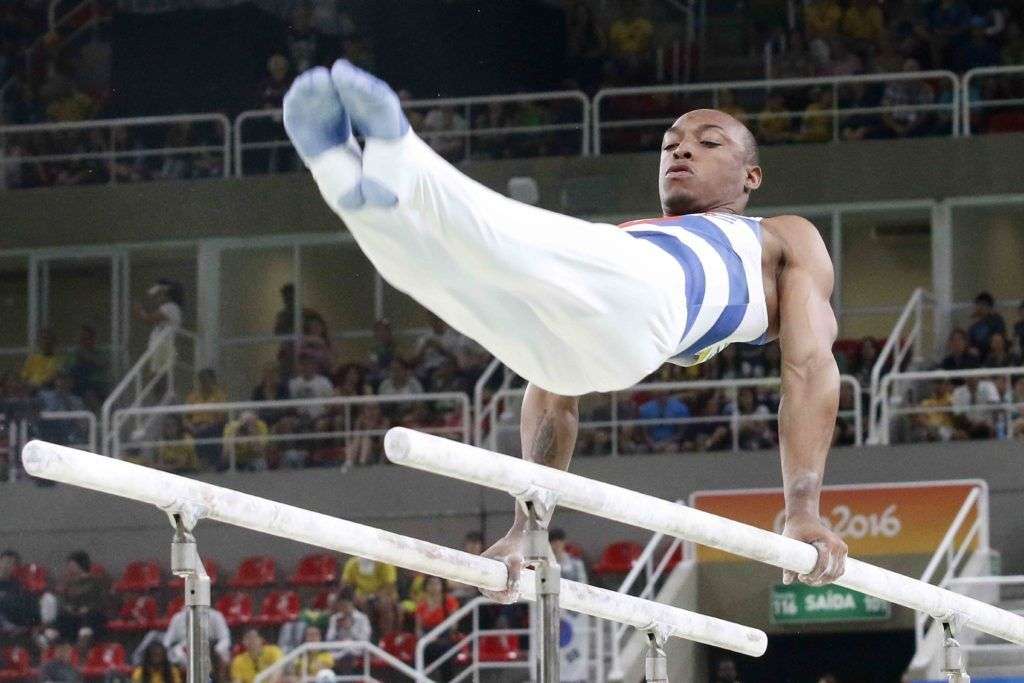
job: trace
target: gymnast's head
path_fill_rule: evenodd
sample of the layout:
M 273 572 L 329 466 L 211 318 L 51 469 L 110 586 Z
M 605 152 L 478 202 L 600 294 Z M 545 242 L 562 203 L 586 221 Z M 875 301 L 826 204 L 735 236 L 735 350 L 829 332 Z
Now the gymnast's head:
M 713 211 L 743 212 L 752 192 L 761 185 L 762 171 L 759 165 L 757 142 L 747 127 L 729 114 L 714 109 L 701 109 L 691 111 L 677 119 L 663 136 L 659 174 L 660 199 L 664 216 Z

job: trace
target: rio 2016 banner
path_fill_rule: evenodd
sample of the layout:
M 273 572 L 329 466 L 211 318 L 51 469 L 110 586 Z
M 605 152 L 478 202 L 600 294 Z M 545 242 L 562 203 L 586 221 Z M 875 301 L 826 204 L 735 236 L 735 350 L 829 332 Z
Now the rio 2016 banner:
M 851 556 L 932 554 L 941 542 L 972 489 L 981 487 L 983 494 L 987 489 L 982 481 L 930 482 L 824 487 L 821 496 L 820 511 L 824 522 L 848 544 Z M 757 490 L 695 492 L 691 497 L 691 507 L 778 533 L 782 532 L 785 522 L 783 489 L 761 489 Z M 728 553 L 701 546 L 697 553 L 698 560 L 706 562 L 747 561 Z M 975 504 L 964 521 L 958 540 L 962 539 L 977 518 L 979 505 Z M 987 504 L 987 496 L 982 496 L 983 504 Z M 977 547 L 976 536 L 972 543 Z

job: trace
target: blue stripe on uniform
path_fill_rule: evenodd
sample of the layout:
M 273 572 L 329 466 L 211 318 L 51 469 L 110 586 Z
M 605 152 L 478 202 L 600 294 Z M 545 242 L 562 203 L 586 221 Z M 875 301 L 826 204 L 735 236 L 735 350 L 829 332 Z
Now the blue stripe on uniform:
M 749 300 L 749 290 L 744 266 L 740 257 L 732 248 L 727 236 L 721 228 L 708 219 L 698 216 L 686 216 L 680 227 L 704 239 L 717 253 L 722 260 L 727 270 L 729 286 L 727 304 L 712 327 L 699 339 L 675 357 L 692 355 L 727 338 L 737 330 L 744 318 Z
M 684 332 L 680 340 L 684 339 L 689 332 L 696 318 L 704 299 L 706 284 L 704 268 L 698 256 L 690 247 L 674 236 L 658 231 L 627 231 L 630 235 L 650 242 L 663 250 L 676 259 L 683 269 L 685 277 L 685 294 L 687 306 L 687 314 Z

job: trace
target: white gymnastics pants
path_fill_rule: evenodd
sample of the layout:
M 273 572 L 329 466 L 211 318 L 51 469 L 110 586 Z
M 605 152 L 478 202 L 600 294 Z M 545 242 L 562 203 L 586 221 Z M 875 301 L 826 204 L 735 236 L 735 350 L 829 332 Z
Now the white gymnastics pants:
M 342 218 L 352 235 L 384 279 L 438 315 L 453 328 L 477 341 L 515 372 L 546 391 L 569 396 L 622 389 L 639 382 L 675 353 L 685 325 L 684 274 L 676 260 L 658 247 L 609 224 L 590 223 L 516 202 L 464 176 L 410 131 L 400 140 L 369 139 L 362 155 L 362 173 L 393 191 L 399 200 L 393 208 L 370 206 L 347 210 L 338 202 L 358 181 L 360 170 L 350 148 L 338 147 L 321 154 L 308 165 L 328 205 Z

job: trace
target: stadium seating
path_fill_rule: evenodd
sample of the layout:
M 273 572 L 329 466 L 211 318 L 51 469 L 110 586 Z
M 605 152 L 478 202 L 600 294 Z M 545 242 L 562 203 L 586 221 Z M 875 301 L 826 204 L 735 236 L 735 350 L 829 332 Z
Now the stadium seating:
M 215 561 L 209 558 L 202 558 L 202 562 L 205 569 L 210 578 L 211 586 L 216 586 L 219 580 L 220 574 L 220 565 Z M 184 586 L 184 579 L 177 576 L 172 576 L 166 583 L 167 588 L 174 590 L 182 590 Z
M 503 662 L 516 661 L 526 656 L 520 649 L 518 636 L 512 635 L 484 635 L 480 637 L 479 652 L 480 661 L 487 662 Z
M 223 596 L 216 602 L 216 609 L 223 614 L 227 623 L 230 627 L 234 627 L 248 624 L 252 621 L 253 615 L 253 605 L 251 596 L 245 593 L 239 592 L 233 592 Z
M 110 672 L 126 675 L 131 674 L 132 668 L 128 663 L 124 647 L 119 643 L 102 643 L 93 646 L 89 651 L 84 665 L 81 669 L 83 676 L 88 679 L 106 678 Z
M 56 658 L 57 645 L 51 645 L 44 650 L 41 655 L 40 662 L 42 665 Z M 71 664 L 73 667 L 78 668 L 80 664 L 80 659 L 78 649 L 71 649 Z
M 608 545 L 604 550 L 600 560 L 594 569 L 598 575 L 609 574 L 628 573 L 644 550 L 639 544 L 629 541 L 620 541 Z
M 3 648 L 0 652 L 0 681 L 15 681 L 28 680 L 34 677 L 31 666 L 30 656 L 28 650 L 22 647 L 11 646 Z
M 294 574 L 289 579 L 289 584 L 296 586 L 317 586 L 331 584 L 337 581 L 338 575 L 338 562 L 336 557 L 330 554 L 310 554 L 301 559 Z
M 294 591 L 271 591 L 263 600 L 259 612 L 253 619 L 253 623 L 260 626 L 279 626 L 287 622 L 296 620 L 302 607 L 298 594 Z
M 157 617 L 157 606 L 155 598 L 147 595 L 134 598 L 128 598 L 124 601 L 117 618 L 108 623 L 109 628 L 115 632 L 138 632 L 147 630 L 152 627 Z
M 379 645 L 384 651 L 390 654 L 406 664 L 413 664 L 415 657 L 415 652 L 418 639 L 414 634 L 406 632 L 395 632 L 385 636 L 380 640 Z M 373 666 L 385 666 L 385 662 L 375 661 Z
M 34 563 L 26 563 L 19 566 L 17 577 L 19 581 L 26 590 L 31 593 L 36 594 L 42 593 L 48 586 L 49 581 L 48 572 L 44 566 Z
M 132 592 L 135 593 L 158 589 L 162 583 L 161 569 L 155 561 L 148 561 L 135 561 L 128 564 L 121 577 L 113 586 L 115 592 L 122 593 Z
M 244 559 L 236 572 L 227 585 L 232 588 L 259 588 L 273 586 L 277 581 L 277 569 L 275 559 L 265 556 L 255 556 Z
M 152 623 L 152 628 L 162 630 L 166 630 L 172 617 L 184 607 L 184 599 L 182 595 L 177 595 L 169 601 L 164 611 L 163 616 L 155 618 Z

